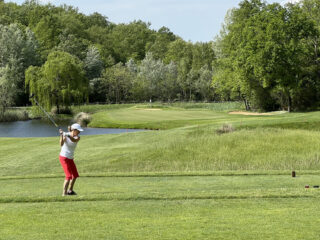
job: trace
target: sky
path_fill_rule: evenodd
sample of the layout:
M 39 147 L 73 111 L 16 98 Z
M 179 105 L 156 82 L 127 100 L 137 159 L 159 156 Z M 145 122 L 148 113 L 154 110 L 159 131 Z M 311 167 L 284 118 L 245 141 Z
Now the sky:
M 128 23 L 137 20 L 141 20 L 151 23 L 151 28 L 157 30 L 163 26 L 167 27 L 175 34 L 187 41 L 196 42 L 207 42 L 213 40 L 219 33 L 226 14 L 229 9 L 237 6 L 241 0 L 38 0 L 42 3 L 50 3 L 58 6 L 62 4 L 70 5 L 78 8 L 80 12 L 88 15 L 94 12 L 97 12 L 107 17 L 110 22 L 117 23 Z M 279 2 L 277 3 L 295 2 L 300 0 L 267 0 L 268 3 Z M 14 2 L 20 4 L 25 0 L 7 0 L 4 2 Z

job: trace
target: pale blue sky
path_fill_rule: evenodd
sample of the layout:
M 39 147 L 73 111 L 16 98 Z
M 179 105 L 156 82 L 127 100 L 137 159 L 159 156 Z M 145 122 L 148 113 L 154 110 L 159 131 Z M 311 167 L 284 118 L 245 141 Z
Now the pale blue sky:
M 98 12 L 108 17 L 110 22 L 119 23 L 128 23 L 134 20 L 141 20 L 152 23 L 151 28 L 157 30 L 162 26 L 166 26 L 174 33 L 187 41 L 198 42 L 196 41 L 206 42 L 214 39 L 220 30 L 227 10 L 237 6 L 241 0 L 41 0 L 40 2 L 45 3 L 50 2 L 55 5 L 60 5 L 64 3 L 78 8 L 80 12 L 87 14 Z M 21 4 L 25 0 L 5 0 L 5 2 L 14 2 Z M 268 3 L 278 2 L 281 3 L 289 0 L 267 0 Z

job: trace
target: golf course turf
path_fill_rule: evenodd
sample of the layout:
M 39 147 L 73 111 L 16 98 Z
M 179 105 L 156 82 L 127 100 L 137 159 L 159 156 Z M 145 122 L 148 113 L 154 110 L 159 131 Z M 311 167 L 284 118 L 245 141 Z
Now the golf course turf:
M 320 134 L 319 122 L 320 112 L 300 113 L 277 113 L 257 116 L 231 115 L 227 111 L 242 110 L 228 106 L 216 108 L 214 104 L 182 105 L 157 105 L 151 106 L 141 104 L 118 106 L 93 106 L 91 127 L 113 127 L 159 129 L 144 132 L 90 136 L 82 136 L 76 151 L 75 160 L 81 177 L 76 182 L 75 190 L 79 195 L 62 197 L 63 172 L 58 159 L 59 149 L 58 138 L 0 138 L 0 240 L 15 239 L 317 239 L 320 233 L 318 226 L 320 222 L 320 190 L 312 187 L 320 184 Z M 232 126 L 232 131 L 221 134 L 216 131 L 226 124 Z M 291 170 L 296 170 L 297 177 L 291 178 Z

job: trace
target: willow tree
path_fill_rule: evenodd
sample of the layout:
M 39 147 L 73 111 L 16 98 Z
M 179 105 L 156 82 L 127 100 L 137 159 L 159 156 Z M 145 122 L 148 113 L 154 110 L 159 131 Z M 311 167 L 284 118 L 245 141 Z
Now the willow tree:
M 56 112 L 60 113 L 61 106 L 67 109 L 73 104 L 79 104 L 88 101 L 88 80 L 86 79 L 83 64 L 78 58 L 68 53 L 59 51 L 54 51 L 48 55 L 46 63 L 41 67 L 30 67 L 26 72 L 26 87 L 28 87 L 31 94 L 35 94 L 38 101 L 49 110 L 54 106 L 58 107 Z

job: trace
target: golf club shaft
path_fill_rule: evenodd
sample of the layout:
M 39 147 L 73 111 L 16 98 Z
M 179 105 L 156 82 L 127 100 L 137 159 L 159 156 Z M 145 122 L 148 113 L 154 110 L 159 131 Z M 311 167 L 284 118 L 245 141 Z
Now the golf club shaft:
M 34 100 L 39 107 L 47 116 L 56 127 L 59 128 L 59 127 L 55 122 L 51 116 L 47 113 L 37 101 L 34 97 Z

